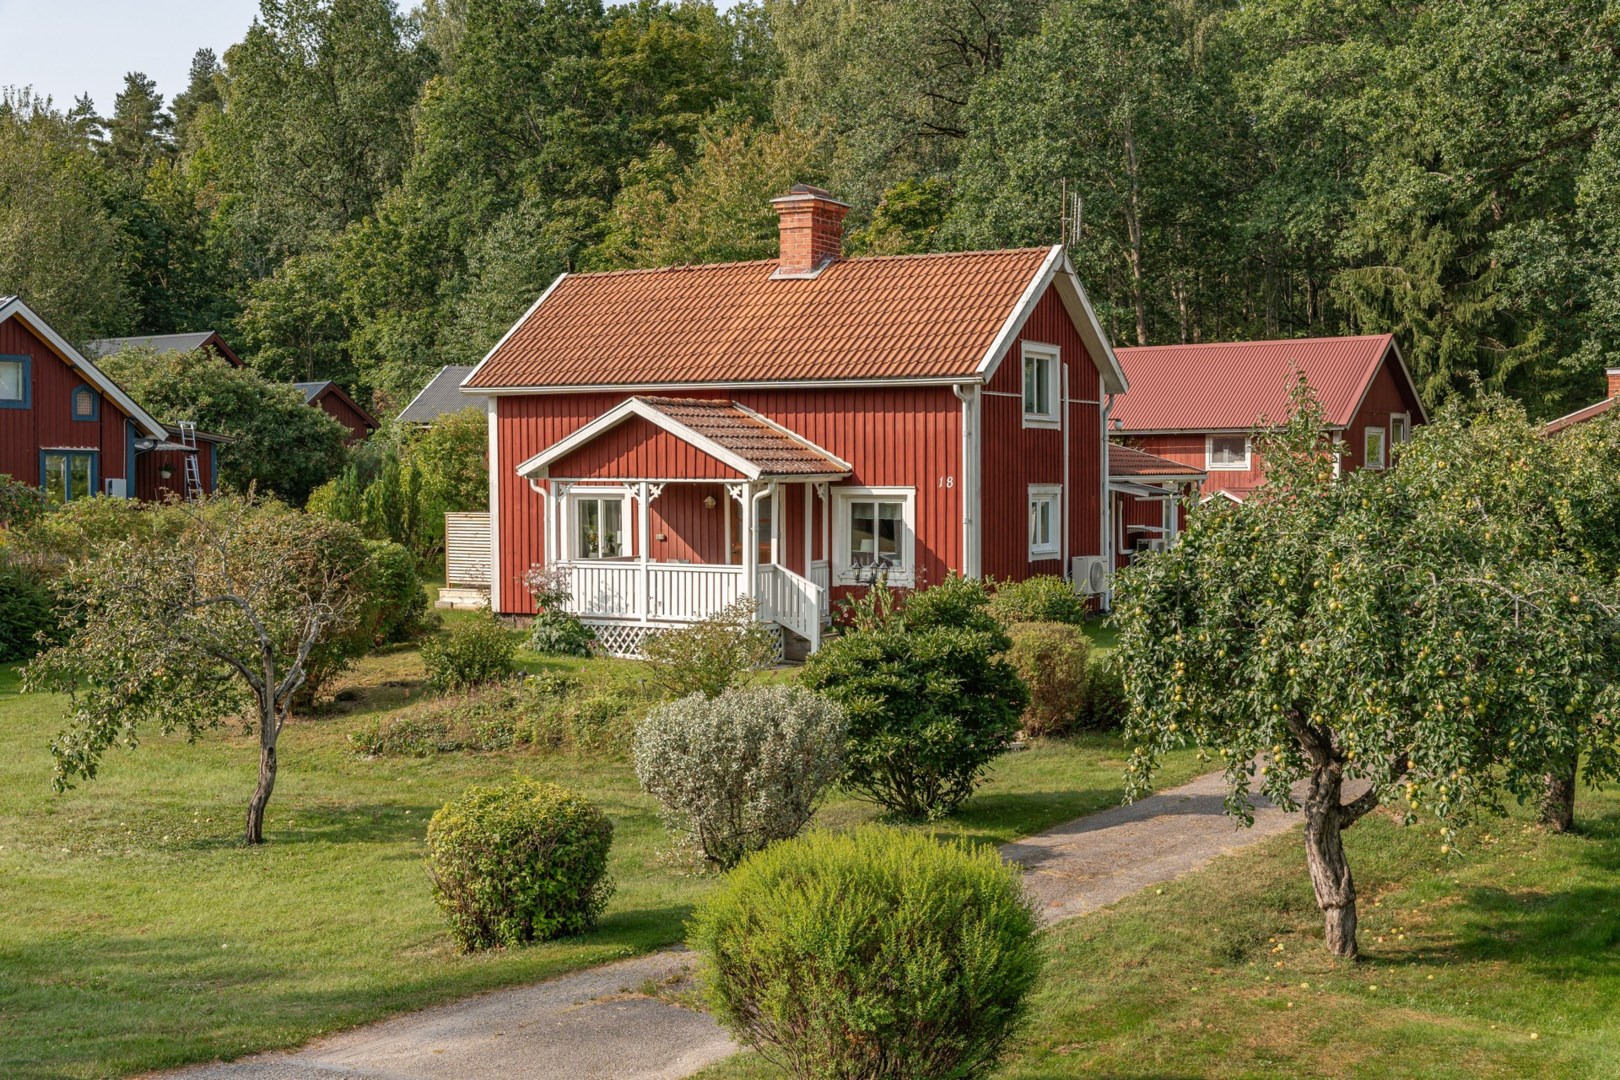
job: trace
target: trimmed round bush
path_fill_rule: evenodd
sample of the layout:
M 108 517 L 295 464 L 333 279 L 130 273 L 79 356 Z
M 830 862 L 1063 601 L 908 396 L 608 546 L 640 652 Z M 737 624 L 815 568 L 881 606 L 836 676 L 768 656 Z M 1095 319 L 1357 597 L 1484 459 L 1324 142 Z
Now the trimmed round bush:
M 805 663 L 803 684 L 844 705 L 850 718 L 842 785 L 906 818 L 936 818 L 948 813 L 971 795 L 993 759 L 1010 748 L 1029 696 L 1014 667 L 1002 656 L 1011 641 L 997 626 L 992 632 L 946 627 L 915 629 L 893 624 L 849 632 L 825 644 Z
M 505 786 L 472 788 L 437 811 L 428 826 L 426 860 L 434 898 L 449 922 L 453 938 L 464 952 L 583 933 L 593 928 L 613 889 L 605 871 L 614 828 L 605 814 L 582 796 L 556 785 L 521 778 Z
M 1042 575 L 1015 582 L 1004 582 L 998 585 L 990 599 L 990 612 L 1005 625 L 1027 622 L 1059 622 L 1074 625 L 1082 624 L 1088 616 L 1087 600 L 1075 592 L 1072 585 L 1060 576 Z
M 375 640 L 379 645 L 410 641 L 422 631 L 427 611 L 427 599 L 415 558 L 407 548 L 391 541 L 369 540 L 366 544 L 370 565 L 370 587 L 371 599 L 377 610 Z
M 1021 718 L 1026 736 L 1047 736 L 1063 734 L 1075 726 L 1085 707 L 1089 682 L 1087 661 L 1090 653 L 1089 639 L 1079 628 L 1062 622 L 1029 622 L 1013 624 L 1007 632 L 1013 643 L 1006 655 L 1029 691 L 1029 702 Z
M 643 788 L 661 802 L 668 825 L 713 864 L 728 868 L 748 853 L 797 834 L 808 821 L 820 799 L 842 770 L 846 719 L 843 709 L 826 698 L 798 687 L 770 686 L 727 690 L 711 700 L 698 693 L 655 709 L 637 729 L 634 747 L 635 770 Z
M 515 672 L 513 658 L 517 644 L 514 634 L 501 625 L 491 612 L 485 610 L 453 625 L 447 635 L 424 641 L 421 650 L 428 688 L 438 693 L 458 692 L 506 679 Z
M 870 826 L 845 834 L 814 832 L 750 856 L 702 903 L 692 921 L 689 942 L 705 958 L 704 989 L 715 1016 L 737 1037 L 798 1078 L 882 1080 L 962 1080 L 987 1074 L 1024 1016 L 1026 998 L 1042 964 L 1037 921 L 1016 869 L 1003 865 L 994 848 L 940 842 L 918 832 Z

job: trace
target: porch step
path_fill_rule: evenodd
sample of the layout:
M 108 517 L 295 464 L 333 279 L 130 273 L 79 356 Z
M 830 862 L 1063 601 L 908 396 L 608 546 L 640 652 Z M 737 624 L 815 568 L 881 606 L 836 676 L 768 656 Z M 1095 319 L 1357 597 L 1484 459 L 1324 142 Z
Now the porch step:
M 444 587 L 439 589 L 437 600 L 434 605 L 436 609 L 467 610 L 483 609 L 489 607 L 489 595 L 486 589 L 459 587 Z

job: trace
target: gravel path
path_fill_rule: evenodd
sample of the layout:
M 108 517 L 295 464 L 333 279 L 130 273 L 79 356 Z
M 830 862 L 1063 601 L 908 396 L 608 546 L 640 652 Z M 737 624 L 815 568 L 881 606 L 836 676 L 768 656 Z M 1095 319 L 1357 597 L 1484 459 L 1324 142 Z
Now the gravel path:
M 667 984 L 687 976 L 689 957 L 671 949 L 519 988 L 493 992 L 327 1037 L 292 1052 L 264 1054 L 162 1074 L 165 1080 L 505 1080 L 677 1080 L 737 1050 L 709 1016 L 641 993 L 646 984 Z M 1087 913 L 1199 868 L 1221 854 L 1246 847 L 1298 825 L 1299 818 L 1258 799 L 1254 826 L 1246 830 L 1222 814 L 1223 779 L 1212 774 L 1131 804 L 1084 817 L 1001 848 L 1004 857 L 1025 867 L 1027 883 L 1048 923 Z

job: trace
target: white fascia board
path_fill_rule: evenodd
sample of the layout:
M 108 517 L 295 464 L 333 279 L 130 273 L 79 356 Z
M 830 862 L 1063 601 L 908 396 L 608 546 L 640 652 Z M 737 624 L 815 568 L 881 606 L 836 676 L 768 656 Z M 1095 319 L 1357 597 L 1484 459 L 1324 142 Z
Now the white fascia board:
M 564 272 L 557 277 L 541 294 L 526 312 L 520 317 L 485 355 L 462 382 L 459 387 L 463 393 L 483 395 L 488 392 L 478 388 L 473 388 L 468 385 L 479 373 L 493 356 L 522 325 L 526 322 L 551 294 L 570 274 Z
M 162 441 L 168 435 L 165 427 L 143 409 L 114 382 L 63 338 L 19 298 L 13 296 L 0 307 L 0 323 L 14 316 L 19 317 L 65 359 L 69 364 L 104 394 L 115 402 L 124 413 L 145 429 L 148 436 Z
M 678 422 L 638 398 L 632 397 L 519 465 L 516 472 L 523 477 L 546 478 L 551 463 L 560 459 L 634 416 L 641 417 L 734 469 L 750 480 L 758 480 L 762 472 L 757 466 L 685 425 Z
M 981 376 L 975 375 L 876 378 L 859 379 L 716 381 L 608 384 L 573 384 L 517 386 L 490 388 L 463 388 L 463 392 L 487 396 L 508 396 L 593 393 L 659 394 L 695 390 L 709 391 L 811 389 L 824 390 L 923 387 L 949 387 L 980 384 Z
M 1395 338 L 1392 333 L 1390 347 L 1393 351 L 1402 376 L 1405 380 L 1415 402 L 1420 423 L 1428 423 L 1428 416 L 1419 391 L 1404 359 L 1403 355 Z
M 989 384 L 1012 342 L 1024 324 L 1063 260 L 1063 251 L 1061 245 L 1053 245 L 1035 274 L 1022 293 L 976 368 L 982 383 Z

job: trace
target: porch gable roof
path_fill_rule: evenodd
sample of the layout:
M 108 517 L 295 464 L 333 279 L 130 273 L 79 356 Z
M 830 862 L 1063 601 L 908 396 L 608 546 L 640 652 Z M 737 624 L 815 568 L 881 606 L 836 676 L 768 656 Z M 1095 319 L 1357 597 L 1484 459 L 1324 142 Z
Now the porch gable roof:
M 519 465 L 518 474 L 533 479 L 548 478 L 552 465 L 634 417 L 641 418 L 730 467 L 750 481 L 769 477 L 845 477 L 852 469 L 848 463 L 788 429 L 735 402 L 728 400 L 633 396 Z

